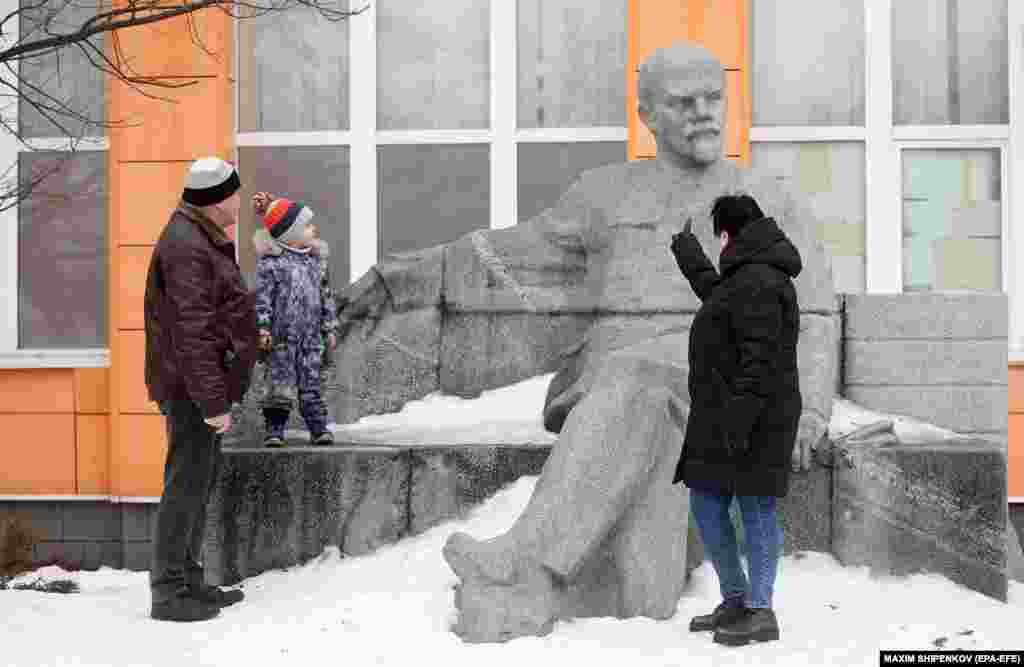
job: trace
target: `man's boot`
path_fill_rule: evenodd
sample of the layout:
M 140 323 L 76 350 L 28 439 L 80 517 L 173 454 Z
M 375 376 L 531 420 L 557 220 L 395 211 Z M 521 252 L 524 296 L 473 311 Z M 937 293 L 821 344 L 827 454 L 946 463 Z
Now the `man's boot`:
M 178 622 L 194 622 L 212 619 L 220 614 L 219 606 L 208 603 L 192 595 L 191 590 L 187 587 L 183 587 L 178 592 L 167 599 L 159 602 L 153 602 L 151 609 L 151 619 Z
M 754 641 L 764 642 L 778 640 L 780 635 L 776 617 L 772 609 L 748 609 L 742 618 L 731 624 L 720 626 L 715 632 L 713 642 L 730 646 L 742 646 Z
M 696 616 L 690 621 L 690 632 L 701 632 L 714 630 L 737 621 L 744 617 L 746 612 L 743 596 L 726 598 L 711 614 Z

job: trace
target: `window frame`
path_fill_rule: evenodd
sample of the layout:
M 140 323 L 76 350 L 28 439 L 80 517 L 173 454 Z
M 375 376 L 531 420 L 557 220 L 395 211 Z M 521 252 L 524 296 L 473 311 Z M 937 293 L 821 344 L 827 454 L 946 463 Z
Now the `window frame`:
M 105 368 L 110 366 L 109 348 L 19 348 L 19 339 L 19 206 L 15 205 L 0 214 L 0 243 L 4 249 L 0 253 L 0 341 L 0 369 L 67 368 Z M 3 131 L 0 135 L 0 158 L 14 165 L 15 179 L 18 171 L 17 163 L 22 153 L 38 150 L 70 151 L 70 140 L 63 137 L 49 137 L 28 139 L 23 142 Z M 9 34 L 20 35 L 20 24 L 17 12 L 20 5 L 18 0 L 0 0 L 0 10 L 10 17 L 8 25 Z M 78 147 L 79 151 L 105 151 L 109 160 L 109 140 L 105 137 L 95 137 L 81 140 Z M 17 82 L 18 62 L 11 64 L 12 72 L 6 68 L 0 68 L 0 77 L 11 83 Z M 5 111 L 14 128 L 18 123 L 18 101 L 13 101 Z M 109 225 L 109 220 L 103 220 L 102 224 Z
M 1008 344 L 1010 361 L 1024 361 L 1024 291 L 1019 284 L 1024 276 L 1009 259 L 1024 256 L 1024 230 L 1017 214 L 1024 206 L 1024 169 L 1019 165 L 1024 156 L 1024 122 L 1013 120 L 1021 115 L 1020 92 L 1024 86 L 1024 4 L 1008 0 L 1008 49 L 1009 123 L 998 125 L 898 125 L 894 124 L 892 41 L 892 0 L 863 0 L 865 15 L 865 126 L 751 127 L 750 143 L 863 142 L 865 150 L 865 294 L 897 294 L 903 292 L 902 265 L 902 158 L 904 149 L 936 149 L 996 148 L 1000 150 L 1002 222 L 1002 293 L 1007 295 L 1009 314 Z
M 256 132 L 239 132 L 236 96 L 236 143 L 237 147 L 272 146 L 345 146 L 349 147 L 350 179 L 349 276 L 338 276 L 337 280 L 348 282 L 362 275 L 378 262 L 379 228 L 378 201 L 378 145 L 442 145 L 465 144 L 488 145 L 490 152 L 490 229 L 513 227 L 517 223 L 518 145 L 522 143 L 561 143 L 628 142 L 628 127 L 550 128 L 517 128 L 518 66 L 518 3 L 514 0 L 490 0 L 490 38 L 489 42 L 490 84 L 490 123 L 487 129 L 421 130 L 377 130 L 377 70 L 376 6 L 371 2 L 363 13 L 349 20 L 349 63 L 361 63 L 349 71 L 349 129 L 336 131 Z M 374 224 L 354 224 L 356 220 L 370 221 Z M 236 38 L 236 69 L 239 60 Z

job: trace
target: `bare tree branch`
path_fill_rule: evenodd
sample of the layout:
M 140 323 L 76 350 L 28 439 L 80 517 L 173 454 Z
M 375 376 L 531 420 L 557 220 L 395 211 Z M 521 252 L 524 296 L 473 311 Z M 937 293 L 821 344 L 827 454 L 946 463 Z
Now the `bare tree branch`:
M 0 211 L 8 210 L 36 191 L 45 180 L 60 171 L 82 145 L 105 130 L 138 124 L 120 119 L 107 119 L 102 109 L 91 108 L 88 96 L 75 95 L 75 89 L 88 88 L 90 70 L 128 87 L 143 96 L 169 103 L 176 102 L 157 92 L 195 85 L 199 79 L 148 74 L 137 70 L 124 52 L 120 31 L 185 17 L 191 45 L 206 55 L 217 56 L 206 43 L 195 17 L 196 12 L 219 11 L 242 21 L 291 10 L 313 10 L 328 22 L 339 22 L 363 13 L 368 6 L 349 11 L 347 0 L 22 0 L 19 8 L 0 18 L 0 99 L 19 106 L 18 120 L 0 115 L 0 132 L 17 138 L 23 153 L 38 150 L 35 138 L 43 134 L 63 141 L 60 159 L 47 160 L 48 167 L 28 173 L 15 162 L 0 173 Z M 52 70 L 54 74 L 46 80 L 39 73 Z

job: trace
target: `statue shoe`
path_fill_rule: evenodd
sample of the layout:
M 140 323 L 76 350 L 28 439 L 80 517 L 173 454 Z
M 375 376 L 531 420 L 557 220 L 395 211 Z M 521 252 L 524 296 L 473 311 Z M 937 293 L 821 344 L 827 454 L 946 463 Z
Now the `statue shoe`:
M 718 627 L 715 632 L 713 640 L 717 643 L 729 646 L 742 646 L 754 641 L 764 642 L 778 640 L 780 635 L 776 617 L 772 609 L 746 609 L 743 617 L 731 624 Z
M 219 608 L 230 606 L 244 600 L 245 596 L 243 591 L 236 589 L 223 589 L 218 587 L 205 584 L 192 588 L 191 593 L 196 599 Z
M 200 599 L 191 593 L 191 589 L 186 589 L 171 597 L 152 604 L 150 615 L 155 620 L 179 622 L 193 622 L 209 620 L 219 615 L 220 607 Z
M 714 630 L 722 626 L 730 624 L 742 618 L 746 611 L 742 597 L 726 598 L 711 614 L 696 616 L 690 622 L 690 632 L 701 632 Z

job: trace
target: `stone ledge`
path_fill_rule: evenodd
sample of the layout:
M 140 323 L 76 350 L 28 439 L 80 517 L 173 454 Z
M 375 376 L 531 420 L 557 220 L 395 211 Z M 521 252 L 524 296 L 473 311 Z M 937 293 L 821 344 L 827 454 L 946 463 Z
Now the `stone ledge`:
M 850 445 L 845 448 L 845 461 L 835 470 L 833 551 L 844 565 L 866 566 L 883 573 L 901 575 L 924 571 L 940 573 L 957 583 L 1005 602 L 1007 591 L 1007 496 L 1006 457 L 999 446 L 988 441 L 963 439 L 934 444 L 879 447 L 868 445 Z

